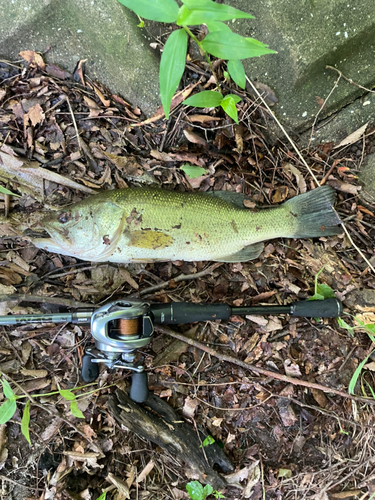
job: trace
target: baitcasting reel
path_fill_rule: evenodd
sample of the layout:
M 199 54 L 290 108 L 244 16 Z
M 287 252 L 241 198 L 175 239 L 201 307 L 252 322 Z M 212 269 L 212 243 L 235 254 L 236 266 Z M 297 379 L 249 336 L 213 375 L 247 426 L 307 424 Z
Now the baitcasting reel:
M 96 348 L 87 350 L 82 360 L 81 378 L 86 382 L 93 382 L 99 376 L 99 368 L 98 363 L 103 363 L 110 368 L 124 368 L 134 371 L 130 393 L 130 398 L 137 402 L 146 401 L 148 394 L 147 376 L 143 366 L 134 364 L 135 351 L 147 345 L 150 341 L 154 331 L 153 323 L 150 313 L 149 303 L 133 301 L 117 301 L 108 304 L 94 311 L 91 317 L 91 332 L 95 340 Z
M 103 363 L 110 368 L 125 368 L 133 371 L 130 398 L 139 403 L 146 401 L 148 394 L 147 375 L 142 365 L 134 363 L 137 349 L 145 347 L 151 340 L 154 330 L 154 324 L 181 324 L 201 321 L 226 320 L 235 315 L 268 315 L 289 314 L 296 317 L 325 318 L 332 318 L 339 317 L 342 313 L 342 303 L 337 299 L 331 298 L 326 300 L 306 301 L 297 301 L 285 306 L 272 305 L 268 306 L 233 307 L 226 304 L 195 304 L 182 302 L 165 304 L 152 304 L 139 300 L 128 300 L 124 299 L 115 301 L 96 309 L 79 311 L 72 313 L 66 313 L 31 315 L 16 315 L 0 316 L 0 325 L 14 325 L 22 323 L 40 323 L 44 322 L 85 324 L 90 323 L 96 347 L 86 351 L 82 361 L 82 379 L 86 382 L 93 382 L 99 376 L 99 368 L 98 363 Z

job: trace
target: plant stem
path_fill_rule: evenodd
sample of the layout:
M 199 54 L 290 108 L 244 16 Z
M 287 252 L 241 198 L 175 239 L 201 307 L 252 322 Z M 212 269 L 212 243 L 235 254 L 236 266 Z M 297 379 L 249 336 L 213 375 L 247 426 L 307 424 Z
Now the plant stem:
M 209 65 L 216 82 L 217 87 L 219 90 L 220 86 L 214 68 L 210 59 L 207 52 L 204 49 L 201 43 L 191 31 L 187 26 L 182 26 L 183 28 L 194 41 L 195 41 L 199 48 L 203 53 Z

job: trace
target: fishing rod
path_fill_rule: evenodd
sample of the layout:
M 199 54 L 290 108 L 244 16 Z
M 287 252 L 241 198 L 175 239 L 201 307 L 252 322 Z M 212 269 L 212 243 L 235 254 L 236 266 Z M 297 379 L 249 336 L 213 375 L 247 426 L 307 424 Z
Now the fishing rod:
M 226 304 L 219 303 L 209 304 L 198 304 L 183 302 L 163 304 L 155 304 L 140 300 L 134 300 L 122 299 L 111 302 L 99 308 L 84 309 L 69 313 L 62 313 L 0 316 L 0 325 L 17 325 L 27 323 L 59 323 L 90 324 L 92 336 L 95 340 L 95 348 L 87 349 L 82 359 L 81 377 L 86 383 L 93 382 L 99 375 L 99 362 L 110 368 L 126 368 L 133 372 L 130 396 L 134 401 L 140 403 L 145 401 L 148 396 L 147 375 L 143 366 L 134 362 L 137 350 L 146 346 L 150 342 L 154 332 L 154 324 L 183 324 L 202 321 L 227 320 L 232 316 L 289 314 L 294 317 L 321 318 L 336 318 L 342 314 L 342 302 L 334 297 L 321 301 L 297 301 L 284 306 L 275 305 L 240 307 L 232 307 Z

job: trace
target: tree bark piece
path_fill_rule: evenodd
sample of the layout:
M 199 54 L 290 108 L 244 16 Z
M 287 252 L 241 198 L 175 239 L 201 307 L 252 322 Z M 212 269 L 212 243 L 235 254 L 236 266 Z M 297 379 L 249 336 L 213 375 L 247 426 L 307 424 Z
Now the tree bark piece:
M 125 425 L 128 429 L 156 444 L 167 451 L 175 458 L 187 467 L 189 478 L 197 479 L 203 484 L 210 484 L 215 490 L 225 489 L 226 483 L 225 479 L 212 469 L 215 464 L 219 466 L 223 472 L 229 472 L 235 469 L 220 447 L 215 443 L 200 449 L 201 444 L 208 434 L 205 430 L 199 428 L 200 439 L 190 425 L 183 421 L 181 417 L 163 400 L 152 394 L 148 398 L 144 404 L 140 405 L 131 400 L 129 396 L 118 389 L 108 402 L 108 406 L 112 414 L 118 423 Z

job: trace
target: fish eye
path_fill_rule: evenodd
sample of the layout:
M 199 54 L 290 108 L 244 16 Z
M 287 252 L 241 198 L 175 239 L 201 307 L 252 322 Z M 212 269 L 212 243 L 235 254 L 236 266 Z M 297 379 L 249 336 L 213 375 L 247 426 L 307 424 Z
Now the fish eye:
M 70 212 L 61 212 L 57 217 L 57 221 L 63 224 L 67 223 L 71 218 L 71 216 Z

